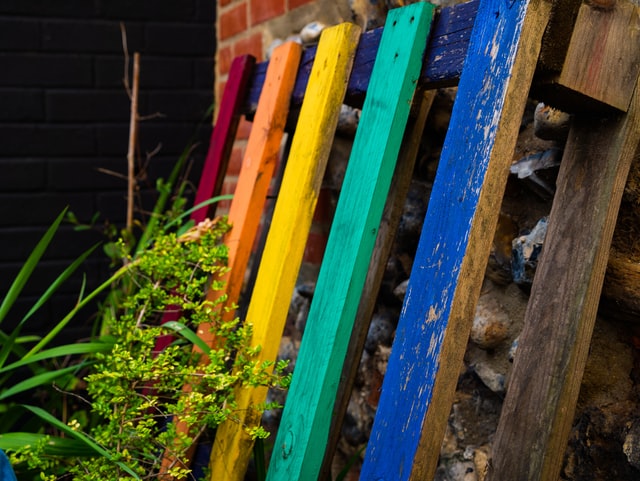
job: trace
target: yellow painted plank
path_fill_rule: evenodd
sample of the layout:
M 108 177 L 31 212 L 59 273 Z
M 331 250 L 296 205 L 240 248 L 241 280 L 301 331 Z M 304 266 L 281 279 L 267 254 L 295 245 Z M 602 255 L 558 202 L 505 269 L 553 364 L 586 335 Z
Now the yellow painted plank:
M 262 346 L 260 360 L 275 360 L 296 278 L 301 262 L 338 118 L 361 29 L 354 24 L 345 23 L 325 30 L 322 34 L 301 110 L 288 161 L 249 307 L 246 322 L 254 326 L 252 344 Z M 266 398 L 266 388 L 240 390 L 237 394 L 237 418 L 226 422 L 219 427 L 211 456 L 211 481 L 241 481 L 254 443 L 244 429 L 259 424 L 259 415 L 249 407 L 264 402 Z

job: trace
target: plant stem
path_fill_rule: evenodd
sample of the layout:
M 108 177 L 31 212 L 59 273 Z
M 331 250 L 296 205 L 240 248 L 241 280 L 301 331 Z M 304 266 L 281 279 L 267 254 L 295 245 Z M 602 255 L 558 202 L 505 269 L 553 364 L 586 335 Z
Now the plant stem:
M 139 74 L 140 54 L 135 52 L 133 58 L 133 81 L 131 93 L 131 109 L 130 122 L 129 143 L 127 159 L 128 161 L 128 182 L 127 205 L 127 216 L 126 227 L 129 232 L 132 232 L 133 222 L 133 210 L 135 182 L 135 150 L 137 142 L 138 126 L 138 103 L 139 81 Z

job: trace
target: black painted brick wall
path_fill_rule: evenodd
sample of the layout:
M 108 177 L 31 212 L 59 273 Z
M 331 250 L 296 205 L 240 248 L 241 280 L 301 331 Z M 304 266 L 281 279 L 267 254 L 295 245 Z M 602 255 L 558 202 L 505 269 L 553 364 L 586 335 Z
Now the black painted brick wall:
M 139 136 L 141 153 L 159 150 L 146 166 L 141 186 L 142 210 L 151 208 L 155 199 L 154 185 L 158 177 L 165 177 L 194 134 L 199 146 L 193 155 L 192 182 L 196 183 L 209 140 L 211 119 L 202 120 L 212 103 L 215 36 L 215 0 L 63 0 L 1 0 L 0 5 L 0 299 L 4 297 L 12 280 L 48 225 L 67 206 L 84 222 L 100 211 L 100 220 L 122 225 L 125 218 L 126 180 L 106 174 L 102 170 L 125 173 L 129 130 L 130 103 L 123 85 L 125 64 L 120 23 L 124 23 L 129 53 L 141 52 L 141 84 L 139 111 L 141 115 L 161 114 L 141 123 Z M 67 265 L 87 247 L 104 239 L 98 232 L 77 232 L 67 223 L 60 230 L 33 277 L 27 285 L 21 300 L 1 328 L 9 328 Z M 75 301 L 83 279 L 78 275 L 68 282 L 47 306 L 29 324 L 29 331 L 42 332 L 62 318 Z M 107 278 L 109 270 L 105 256 L 99 251 L 82 266 L 90 288 Z M 93 308 L 84 313 L 72 327 L 72 335 L 89 331 Z

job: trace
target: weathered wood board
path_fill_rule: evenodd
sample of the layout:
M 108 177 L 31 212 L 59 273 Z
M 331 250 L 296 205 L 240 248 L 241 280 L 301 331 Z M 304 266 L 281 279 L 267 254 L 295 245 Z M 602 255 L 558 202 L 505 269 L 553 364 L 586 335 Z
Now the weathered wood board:
M 255 58 L 248 55 L 237 57 L 233 60 L 220 104 L 217 120 L 212 132 L 209 148 L 194 202 L 197 205 L 220 193 L 234 141 L 242 111 L 242 107 L 247 95 L 247 91 L 255 64 Z M 198 224 L 207 217 L 212 217 L 215 210 L 215 204 L 195 210 L 190 217 Z
M 616 109 L 625 112 L 628 108 L 640 67 L 640 7 L 627 0 L 613 1 L 609 9 L 598 7 L 595 2 L 584 3 L 580 6 L 564 61 L 560 70 L 535 88 L 536 96 L 542 95 L 547 102 L 568 112 L 609 111 Z M 589 63 L 589 68 L 584 68 L 585 63 Z
M 311 75 L 300 114 L 299 127 L 295 133 L 266 244 L 245 322 L 254 325 L 252 344 L 262 346 L 258 359 L 275 361 L 297 275 L 299 269 L 326 165 L 360 32 L 359 27 L 346 23 L 327 29 L 322 33 Z M 259 424 L 259 415 L 249 407 L 266 401 L 266 388 L 251 389 L 243 388 L 237 392 L 237 417 L 219 426 L 211 456 L 211 480 L 242 481 L 254 442 L 244 429 Z
M 424 67 L 418 83 L 426 88 L 432 88 L 456 85 L 460 76 L 476 14 L 480 0 L 472 0 L 468 2 L 439 10 L 434 19 L 429 42 L 425 55 Z M 382 27 L 364 33 L 359 43 L 345 98 L 345 103 L 357 107 L 362 106 L 382 34 Z M 300 70 L 292 98 L 292 110 L 301 104 L 305 94 L 305 90 L 315 55 L 315 48 L 308 48 L 303 54 Z M 249 115 L 255 110 L 264 79 L 264 75 L 268 62 L 257 64 L 251 83 L 250 92 L 245 105 L 245 112 Z
M 488 479 L 494 481 L 519 479 L 533 481 L 554 481 L 559 479 L 590 344 L 611 242 L 623 191 L 632 160 L 640 155 L 640 85 L 636 79 L 635 92 L 628 112 L 607 119 L 586 116 L 574 118 L 562 161 L 543 251 L 536 273 L 514 364 L 493 447 L 493 459 Z
M 256 59 L 248 54 L 234 59 L 230 68 L 229 79 L 224 89 L 217 120 L 212 132 L 208 151 L 195 198 L 195 206 L 220 193 L 221 183 L 225 175 L 232 147 L 235 139 L 244 100 L 248 94 L 249 85 Z M 215 209 L 215 204 L 194 210 L 189 218 L 197 224 L 206 218 L 214 215 Z M 158 338 L 154 349 L 159 352 L 166 348 L 174 339 L 173 335 L 167 334 Z M 164 313 L 161 322 L 164 323 L 178 320 L 182 314 L 178 309 L 171 309 Z
M 375 309 L 387 262 L 391 252 L 411 182 L 420 144 L 427 118 L 436 94 L 435 90 L 425 91 L 420 89 L 416 93 L 410 115 L 383 214 L 355 320 L 335 402 L 328 444 L 319 479 L 330 479 L 333 457 L 341 434 L 342 426 L 360 363 L 372 317 Z
M 229 271 L 221 278 L 226 284 L 224 293 L 228 295 L 226 304 L 230 307 L 237 301 L 264 205 L 280 147 L 289 110 L 290 97 L 294 83 L 301 52 L 301 46 L 293 42 L 287 42 L 274 50 L 248 141 L 234 197 L 231 204 L 228 217 L 232 227 L 224 239 L 229 248 L 228 257 Z M 204 323 L 198 326 L 198 336 L 213 348 L 216 341 L 211 323 Z M 177 461 L 168 449 L 162 461 L 162 467 L 169 468 Z M 180 419 L 176 419 L 178 433 L 186 433 L 190 426 Z M 218 299 L 222 292 L 211 290 L 206 295 L 213 301 Z M 222 314 L 232 320 L 234 315 L 232 308 Z M 186 394 L 191 390 L 191 386 L 186 385 L 183 389 Z M 193 346 L 194 352 L 202 352 L 199 347 Z
M 387 196 L 419 75 L 434 8 L 431 4 L 420 2 L 389 12 L 371 76 L 367 94 L 346 171 L 304 333 L 267 475 L 267 481 L 317 480 L 327 444 L 333 409 L 345 357 Z
M 224 293 L 228 295 L 227 304 L 230 307 L 238 302 L 245 274 L 259 226 L 273 174 L 277 163 L 289 110 L 290 100 L 302 51 L 301 46 L 293 42 L 287 42 L 274 50 L 270 63 L 261 97 L 248 140 L 234 195 L 230 207 L 228 217 L 232 229 L 225 235 L 225 244 L 229 247 L 228 262 L 229 270 L 222 279 L 226 284 Z M 198 329 L 198 336 L 210 344 L 210 326 L 204 325 Z M 234 316 L 234 309 L 230 309 L 222 315 L 230 321 Z M 221 294 L 211 291 L 210 294 L 214 300 Z
M 518 1 L 486 0 L 480 3 L 451 118 L 441 157 L 383 385 L 381 397 L 360 478 L 380 480 L 433 479 L 444 434 L 494 233 L 515 144 L 540 48 L 542 36 L 551 10 L 550 3 L 542 0 Z

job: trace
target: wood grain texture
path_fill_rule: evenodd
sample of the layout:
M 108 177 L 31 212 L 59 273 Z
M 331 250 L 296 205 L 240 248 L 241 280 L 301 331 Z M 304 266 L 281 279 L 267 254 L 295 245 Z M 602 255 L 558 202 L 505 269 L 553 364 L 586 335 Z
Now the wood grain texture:
M 593 117 L 574 118 L 562 161 L 543 251 L 536 273 L 514 364 L 494 443 L 492 467 L 488 477 L 491 481 L 524 480 L 555 481 L 559 478 L 592 335 L 612 237 L 623 190 L 632 160 L 640 154 L 640 86 L 637 82 L 628 114 L 606 119 Z
M 250 80 L 255 64 L 255 58 L 249 55 L 245 55 L 234 59 L 230 68 L 228 79 L 220 104 L 218 117 L 212 133 L 208 151 L 194 202 L 197 205 L 220 193 L 222 186 L 242 110 L 242 106 L 246 98 Z M 212 218 L 215 212 L 215 204 L 197 210 L 192 213 L 191 217 L 197 224 L 207 217 Z
M 411 182 L 422 136 L 427 118 L 436 94 L 435 90 L 424 91 L 420 89 L 416 94 L 408 124 L 401 147 L 396 168 L 392 180 L 361 297 L 337 393 L 327 450 L 319 479 L 330 479 L 333 456 L 340 436 L 342 426 L 360 363 L 372 317 L 376 306 L 386 267 L 394 242 Z
M 267 476 L 267 481 L 311 480 L 317 479 L 326 449 L 335 398 L 358 306 L 409 113 L 421 66 L 434 7 L 429 3 L 422 2 L 389 11 L 356 135 L 346 171 L 296 363 Z
M 284 132 L 290 99 L 301 54 L 301 46 L 293 42 L 288 42 L 275 49 L 267 73 L 265 83 L 249 137 L 235 193 L 230 208 L 228 219 L 232 226 L 225 238 L 225 242 L 228 247 L 228 264 L 229 270 L 220 280 L 226 283 L 224 292 L 209 290 L 206 297 L 214 302 L 223 294 L 227 294 L 226 306 L 231 307 L 237 302 L 261 216 L 270 182 L 272 178 Z M 198 336 L 213 348 L 216 341 L 213 331 L 215 327 L 209 323 L 204 323 L 198 326 Z M 161 465 L 167 469 L 177 461 L 171 454 L 171 450 L 167 450 Z M 174 420 L 178 433 L 187 433 L 190 427 L 179 418 Z M 232 320 L 235 314 L 232 308 L 222 314 L 225 320 Z M 191 391 L 191 386 L 186 385 L 182 388 L 185 394 Z M 193 346 L 194 352 L 202 352 L 199 347 Z
M 610 10 L 602 10 L 584 3 L 580 8 L 567 54 L 558 82 L 563 86 L 623 111 L 628 109 L 640 67 L 640 7 L 626 1 L 618 1 Z
M 254 328 L 251 344 L 262 347 L 258 359 L 275 361 L 290 301 L 299 269 L 326 165 L 360 32 L 357 26 L 345 23 L 325 30 L 322 34 L 302 109 L 298 128 L 294 136 L 280 191 L 246 319 Z M 254 443 L 244 429 L 259 424 L 259 416 L 250 406 L 265 402 L 266 388 L 252 389 L 244 388 L 237 391 L 237 418 L 226 422 L 219 427 L 211 457 L 211 480 L 242 480 Z
M 425 56 L 424 68 L 420 77 L 420 84 L 426 88 L 433 88 L 456 85 L 460 76 L 476 14 L 480 0 L 472 0 L 465 3 L 440 9 L 434 19 L 428 47 Z M 358 47 L 344 102 L 355 107 L 361 107 L 365 97 L 369 80 L 382 34 L 383 27 L 363 33 Z M 305 94 L 305 90 L 315 55 L 315 48 L 309 48 L 304 52 L 292 99 L 292 111 L 301 104 Z M 264 79 L 264 75 L 268 61 L 256 65 L 245 107 L 245 113 L 251 115 L 255 110 Z
M 293 42 L 287 42 L 274 50 L 267 73 L 265 84 L 247 143 L 241 168 L 228 216 L 231 229 L 225 236 L 225 244 L 229 247 L 228 260 L 229 272 L 221 279 L 226 283 L 225 292 L 228 297 L 227 306 L 230 307 L 238 302 L 245 274 L 258 229 L 280 150 L 289 110 L 290 99 L 302 50 L 300 45 Z M 210 326 L 204 325 L 198 329 L 198 336 L 212 345 Z M 222 316 L 230 321 L 233 317 L 235 312 L 231 309 Z M 213 300 L 217 299 L 221 293 L 212 291 L 208 296 Z
M 549 17 L 550 3 L 540 0 L 522 1 L 486 0 L 480 4 L 454 106 L 449 130 L 446 137 L 385 377 L 382 392 L 361 475 L 361 479 L 382 480 L 433 479 L 442 442 L 496 225 L 501 201 L 526 101 L 526 92 L 531 84 L 544 30 Z

